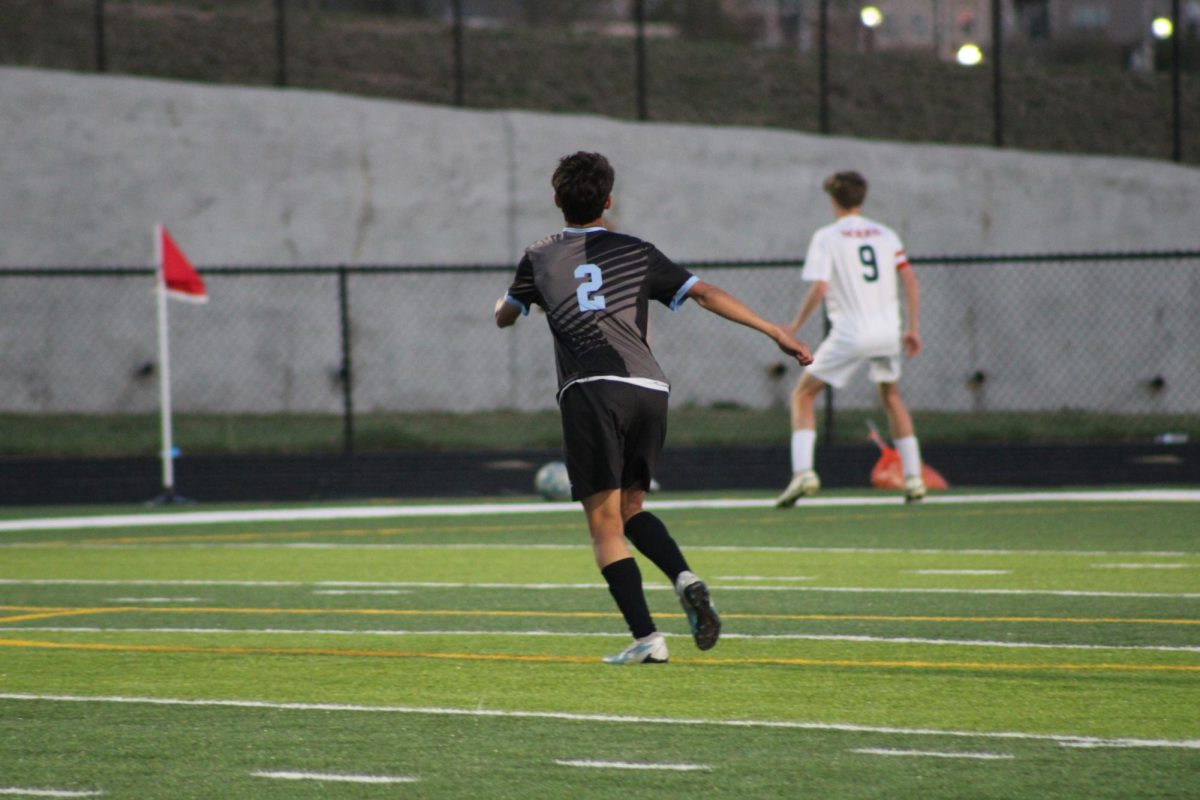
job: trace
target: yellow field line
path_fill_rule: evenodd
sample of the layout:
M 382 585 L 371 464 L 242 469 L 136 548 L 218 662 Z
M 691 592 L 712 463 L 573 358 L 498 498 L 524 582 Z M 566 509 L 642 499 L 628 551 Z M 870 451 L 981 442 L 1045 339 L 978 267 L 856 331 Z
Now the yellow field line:
M 184 614 L 300 615 L 429 616 L 528 617 L 567 618 L 612 618 L 618 616 L 617 612 L 496 610 L 320 608 L 265 608 L 131 606 L 104 608 L 69 608 L 26 606 L 0 606 L 0 611 L 20 611 L 49 616 L 130 612 Z M 1200 619 L 1053 617 L 1035 616 L 921 616 L 905 615 L 724 613 L 721 618 L 728 620 L 847 621 L 987 623 L 1141 624 L 1173 625 L 1200 625 Z M 682 613 L 656 612 L 654 616 L 666 618 L 682 618 Z M 0 623 L 14 621 L 21 618 L 0 618 Z
M 70 608 L 44 609 L 36 613 L 30 613 L 14 616 L 0 618 L 0 623 L 11 623 L 80 615 L 116 613 L 127 611 L 140 610 L 132 608 L 120 608 L 104 607 L 102 608 Z M 4 610 L 20 610 L 19 608 L 0 606 Z
M 797 620 L 820 621 L 892 621 L 915 622 L 996 622 L 1029 623 L 1104 624 L 1134 623 L 1140 624 L 1200 625 L 1199 619 L 1130 618 L 1089 618 L 1024 616 L 915 616 L 814 614 L 800 615 L 776 614 L 722 614 L 722 619 Z
M 413 525 L 405 527 L 333 529 L 329 530 L 308 530 L 273 532 L 258 532 L 250 531 L 239 533 L 142 536 L 128 536 L 72 540 L 56 540 L 43 543 L 47 545 L 98 545 L 155 544 L 223 542 L 252 542 L 258 540 L 305 539 L 325 536 L 334 537 L 398 536 L 434 532 L 439 534 L 454 533 L 491 533 L 512 532 L 511 524 L 491 525 L 460 525 L 431 528 L 427 525 Z M 521 525 L 523 531 L 563 529 L 566 522 Z M 589 543 L 584 539 L 579 539 L 580 546 L 586 547 Z
M 94 609 L 97 613 L 109 610 L 117 612 L 222 614 L 273 615 L 318 615 L 447 616 L 478 616 L 521 617 L 528 616 L 574 618 L 609 618 L 620 616 L 615 612 L 568 612 L 501 610 L 433 610 L 411 609 L 361 609 L 282 608 L 186 607 L 139 606 L 121 606 L 108 609 Z M 0 606 L 0 610 L 17 610 L 36 611 L 43 610 L 38 607 Z M 683 617 L 680 613 L 668 614 L 657 615 L 668 617 Z M 43 609 L 60 614 L 63 609 Z M 93 609 L 80 609 L 89 612 Z
M 130 652 L 176 654 L 361 657 L 376 658 L 419 658 L 449 660 L 560 663 L 597 663 L 595 656 L 523 654 L 495 654 L 322 648 L 297 648 L 113 644 L 103 643 L 70 643 L 0 639 L 0 647 L 101 652 Z M 1096 664 L 1050 663 L 958 662 L 868 660 L 781 658 L 689 658 L 678 660 L 683 663 L 715 666 L 746 665 L 922 669 L 1033 671 L 1040 670 L 1067 671 L 1109 671 L 1200 672 L 1200 665 L 1181 665 L 1100 663 Z
M 104 652 L 134 652 L 180 654 L 247 655 L 300 655 L 362 657 L 419 658 L 490 661 L 557 662 L 584 663 L 597 661 L 594 657 L 504 654 L 456 653 L 323 648 L 261 648 L 230 646 L 140 645 L 133 644 L 125 645 L 101 643 L 67 643 L 25 640 L 12 640 L 0 639 L 0 647 L 38 649 L 53 649 Z
M 423 532 L 420 527 L 407 528 L 359 529 L 346 529 L 334 531 L 245 532 L 239 533 L 178 535 L 139 536 L 130 536 L 64 541 L 65 544 L 107 545 L 121 544 L 180 544 L 218 542 L 252 542 L 260 540 L 270 540 L 308 538 L 325 535 L 349 538 L 374 535 L 397 535 Z

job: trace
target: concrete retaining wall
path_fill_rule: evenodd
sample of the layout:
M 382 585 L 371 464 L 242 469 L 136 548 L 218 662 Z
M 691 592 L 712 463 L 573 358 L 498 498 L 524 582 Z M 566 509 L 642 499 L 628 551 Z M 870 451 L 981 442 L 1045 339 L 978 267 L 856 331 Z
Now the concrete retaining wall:
M 812 230 L 830 218 L 819 181 L 837 168 L 860 168 L 873 182 L 867 211 L 898 229 L 913 255 L 1200 248 L 1200 171 L 1170 163 L 852 140 L 777 131 L 632 123 L 592 117 L 462 110 L 293 90 L 250 89 L 0 68 L 0 266 L 149 265 L 153 224 L 165 222 L 197 265 L 513 262 L 526 244 L 560 227 L 548 179 L 558 156 L 581 148 L 604 151 L 618 168 L 614 227 L 650 239 L 678 260 L 802 257 Z M 968 281 L 923 272 L 928 353 L 912 364 L 909 394 L 917 407 L 980 408 L 980 394 L 966 391 L 963 378 L 978 368 L 998 377 L 982 407 L 1200 410 L 1200 391 L 1149 395 L 1140 387 L 1151 374 L 1192 375 L 1200 341 L 1200 284 L 1194 270 L 1130 277 L 1076 267 L 1048 302 L 1044 282 L 1007 280 L 999 271 Z M 380 279 L 354 292 L 358 406 L 373 409 L 544 407 L 553 403 L 549 341 L 540 322 L 501 334 L 490 325 L 491 302 L 506 286 L 505 275 Z M 195 410 L 338 410 L 336 297 L 328 280 L 274 282 L 254 295 L 212 281 L 213 303 L 202 309 L 174 309 L 177 397 Z M 153 384 L 135 376 L 155 355 L 152 294 L 120 280 L 88 294 L 5 278 L 0 285 L 0 367 L 6 376 L 0 409 L 28 411 L 111 411 L 155 408 Z M 758 406 L 781 402 L 789 382 L 768 377 L 776 356 L 761 338 L 691 309 L 671 320 L 655 316 L 656 349 L 677 387 L 677 402 L 735 401 Z M 750 282 L 742 272 L 704 273 L 777 319 L 790 316 L 804 291 L 796 276 L 781 272 Z M 842 395 L 850 405 L 872 402 L 865 384 Z

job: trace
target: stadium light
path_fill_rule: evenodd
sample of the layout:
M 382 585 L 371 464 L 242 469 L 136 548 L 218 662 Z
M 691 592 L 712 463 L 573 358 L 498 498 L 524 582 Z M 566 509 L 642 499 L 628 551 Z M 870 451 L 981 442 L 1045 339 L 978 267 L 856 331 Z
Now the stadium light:
M 875 6 L 868 5 L 861 9 L 860 16 L 863 25 L 870 29 L 878 28 L 883 23 L 883 13 Z
M 1173 23 L 1171 19 L 1166 17 L 1158 17 L 1153 20 L 1151 24 L 1151 30 L 1154 37 L 1160 40 L 1169 39 L 1173 34 Z
M 965 66 L 974 66 L 980 64 L 984 58 L 981 49 L 976 45 L 972 43 L 966 43 L 959 48 L 956 54 L 956 59 L 959 64 Z

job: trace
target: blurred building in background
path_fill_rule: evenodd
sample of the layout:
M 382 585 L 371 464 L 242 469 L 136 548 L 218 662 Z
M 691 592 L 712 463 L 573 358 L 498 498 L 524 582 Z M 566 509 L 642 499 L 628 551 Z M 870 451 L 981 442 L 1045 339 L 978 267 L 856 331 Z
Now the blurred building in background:
M 1149 67 L 1156 34 L 1155 19 L 1170 19 L 1172 0 L 999 0 L 999 10 L 1006 42 L 1044 48 L 1043 56 L 1056 57 L 1062 50 L 1051 45 L 1090 46 L 1095 50 L 1118 55 L 1134 67 Z M 862 0 L 854 2 L 828 1 L 829 34 L 844 40 L 849 34 L 864 49 L 899 50 L 931 50 L 944 60 L 954 60 L 964 44 L 986 48 L 992 40 L 992 0 Z M 755 17 L 761 21 L 760 40 L 767 46 L 792 45 L 805 52 L 811 49 L 821 5 L 820 0 L 721 0 L 722 11 L 730 17 L 745 21 Z M 1200 0 L 1184 0 L 1182 18 L 1184 39 L 1200 39 Z M 1156 38 L 1167 38 L 1160 29 Z

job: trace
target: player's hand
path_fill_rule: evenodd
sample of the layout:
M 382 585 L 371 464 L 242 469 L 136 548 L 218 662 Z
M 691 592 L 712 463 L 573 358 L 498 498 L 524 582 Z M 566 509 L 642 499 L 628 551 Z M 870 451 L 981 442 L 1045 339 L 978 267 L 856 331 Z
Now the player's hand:
M 906 332 L 903 336 L 903 349 L 906 356 L 910 358 L 915 356 L 921 351 L 922 345 L 921 339 L 918 333 L 914 332 Z
M 512 326 L 520 316 L 520 311 L 517 306 L 506 302 L 506 295 L 500 297 L 496 302 L 494 308 L 494 317 L 496 324 L 499 328 L 506 328 Z
M 793 335 L 788 332 L 785 327 L 780 326 L 775 337 L 776 344 L 785 353 L 794 357 L 803 367 L 811 364 L 813 358 L 806 344 L 795 339 Z

